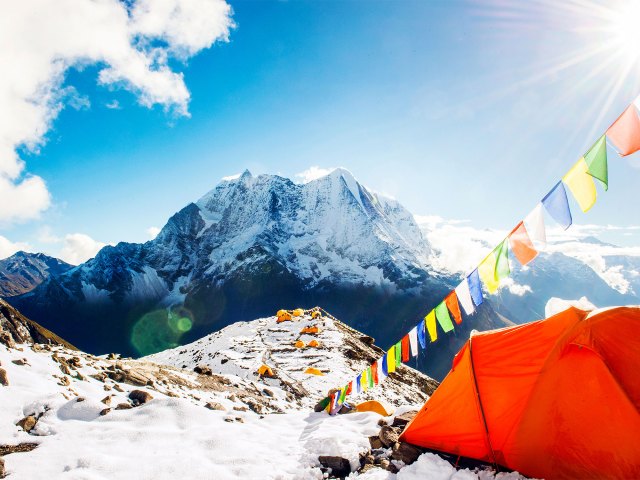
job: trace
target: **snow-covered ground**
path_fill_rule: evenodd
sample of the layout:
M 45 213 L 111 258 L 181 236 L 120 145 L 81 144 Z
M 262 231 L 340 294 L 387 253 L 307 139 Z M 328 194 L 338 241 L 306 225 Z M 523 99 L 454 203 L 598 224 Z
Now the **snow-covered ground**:
M 324 390 L 354 373 L 349 368 L 360 368 L 374 348 L 357 350 L 357 333 L 326 317 L 322 322 L 324 332 L 316 338 L 325 346 L 320 350 L 282 349 L 295 338 L 288 333 L 298 331 L 310 319 L 276 325 L 274 317 L 236 325 L 184 348 L 192 354 L 198 345 L 202 358 L 191 356 L 186 369 L 127 359 L 99 358 L 62 347 L 21 344 L 11 349 L 0 342 L 0 368 L 5 370 L 9 386 L 0 386 L 0 456 L 9 447 L 37 443 L 36 449 L 6 454 L 3 458 L 7 479 L 156 479 L 325 479 L 318 457 L 326 454 L 348 459 L 354 471 L 349 478 L 404 480 L 421 478 L 456 479 L 494 478 L 488 472 L 457 471 L 439 456 L 424 453 L 415 464 L 403 467 L 397 475 L 378 468 L 358 476 L 359 456 L 371 448 L 368 437 L 378 434 L 380 415 L 368 412 L 334 416 L 313 412 L 310 406 Z M 252 371 L 263 359 L 272 363 L 286 384 L 254 377 Z M 300 370 L 315 359 L 317 368 L 330 370 L 326 377 L 302 378 Z M 195 364 L 208 363 L 223 375 L 198 375 L 190 368 Z M 153 398 L 137 406 L 128 397 L 133 390 L 147 391 Z M 16 424 L 29 415 L 38 419 L 29 434 Z M 186 358 L 179 350 L 156 355 L 155 360 Z M 387 398 L 397 404 L 403 401 L 396 384 L 389 382 L 389 390 L 397 392 Z M 341 353 L 350 349 L 364 358 L 347 363 Z M 288 388 L 302 384 L 304 393 L 295 398 Z M 515 474 L 499 474 L 496 478 L 513 480 L 522 478 Z M 398 413 L 417 406 L 422 400 L 398 409 Z M 384 398 L 387 387 L 374 389 Z

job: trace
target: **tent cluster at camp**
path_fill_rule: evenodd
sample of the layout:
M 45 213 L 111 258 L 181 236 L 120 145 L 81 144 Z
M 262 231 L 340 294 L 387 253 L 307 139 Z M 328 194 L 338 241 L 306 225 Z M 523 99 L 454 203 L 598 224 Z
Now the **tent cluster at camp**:
M 296 321 L 306 315 L 310 315 L 312 319 L 320 321 L 322 318 L 322 311 L 317 307 L 307 310 L 300 308 L 289 310 L 280 309 L 276 314 L 276 323 Z M 316 338 L 308 342 L 303 341 L 300 337 L 294 343 L 295 349 L 316 348 L 320 348 L 321 344 Z M 322 328 L 317 324 L 304 326 L 300 331 L 300 335 L 316 335 L 320 333 Z M 273 369 L 264 363 L 259 368 L 257 372 L 259 376 L 271 377 L 275 376 Z M 309 367 L 303 372 L 306 374 L 322 376 L 325 374 L 320 370 L 313 367 Z
M 565 186 L 570 190 L 581 209 L 586 212 L 592 207 L 596 200 L 596 189 L 594 178 L 601 182 L 606 191 L 608 187 L 607 139 L 615 146 L 622 157 L 640 151 L 640 119 L 636 106 L 632 103 L 624 112 L 536 206 L 480 263 L 474 270 L 413 328 L 382 357 L 341 388 L 340 393 L 331 400 L 337 405 L 341 404 L 348 395 L 356 394 L 376 386 L 395 370 L 396 365 L 418 355 L 418 347 L 426 348 L 426 336 L 432 342 L 437 341 L 439 329 L 446 333 L 454 330 L 453 319 L 457 325 L 462 322 L 461 305 L 466 315 L 472 315 L 484 301 L 483 286 L 489 294 L 496 293 L 502 281 L 510 275 L 510 254 L 524 266 L 530 263 L 546 245 L 546 231 L 544 211 L 566 230 L 572 225 L 572 217 Z

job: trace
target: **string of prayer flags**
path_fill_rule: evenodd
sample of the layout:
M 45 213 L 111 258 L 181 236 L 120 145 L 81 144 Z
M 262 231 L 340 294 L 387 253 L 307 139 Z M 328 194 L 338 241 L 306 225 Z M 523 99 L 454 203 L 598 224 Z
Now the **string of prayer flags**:
M 511 274 L 508 255 L 509 243 L 506 237 L 499 246 L 494 250 L 496 257 L 496 267 L 494 275 L 497 280 L 500 281 L 504 279 Z
M 559 224 L 566 230 L 572 225 L 572 217 L 565 189 L 561 180 L 554 187 L 542 200 L 542 203 L 547 211 L 555 221 Z
M 367 369 L 367 374 L 368 388 L 370 389 L 374 387 L 375 385 L 374 381 L 373 372 L 371 367 L 370 365 Z
M 414 326 L 410 331 L 408 335 L 411 352 L 411 357 L 416 357 L 418 354 L 418 345 L 417 330 L 417 326 Z
M 511 250 L 514 255 L 522 265 L 526 265 L 532 261 L 538 255 L 538 251 L 535 248 L 530 238 L 527 230 L 523 222 L 520 222 L 512 231 L 509 235 L 508 238 Z
M 402 356 L 402 362 L 405 363 L 409 361 L 409 335 L 407 334 L 402 338 L 401 342 Z
M 347 386 L 346 386 L 341 389 L 341 390 L 338 402 L 340 406 L 342 404 L 343 404 L 347 394 Z
M 590 210 L 596 201 L 596 190 L 595 183 L 592 176 L 588 172 L 588 165 L 583 157 L 563 176 L 562 180 L 567 186 L 573 195 L 583 212 Z
M 366 392 L 368 389 L 369 382 L 368 381 L 368 369 L 366 369 L 362 372 L 361 379 L 361 387 L 363 392 Z
M 458 299 L 455 290 L 452 290 L 445 298 L 445 302 L 447 307 L 453 316 L 456 324 L 461 324 L 462 322 L 461 312 L 459 306 Z
M 469 288 L 469 284 L 467 279 L 465 278 L 455 289 L 456 294 L 464 310 L 467 315 L 472 315 L 475 311 L 475 309 Z
M 401 341 L 395 344 L 395 362 L 396 366 L 397 366 L 401 365 L 402 361 L 402 341 Z
M 346 395 L 348 395 L 352 394 L 353 390 L 353 381 L 350 381 L 347 386 Z
M 526 216 L 523 222 L 530 239 L 537 250 L 543 250 L 546 246 L 547 241 L 546 238 L 546 231 L 543 212 L 542 210 L 543 206 L 539 202 L 534 209 Z
M 420 345 L 422 349 L 426 349 L 426 336 L 425 325 L 425 321 L 423 318 L 418 325 L 417 332 L 418 340 Z
M 476 307 L 481 305 L 483 302 L 483 297 L 480 279 L 477 267 L 467 278 L 470 294 L 473 301 Z
M 609 128 L 606 133 L 607 137 L 617 149 L 620 156 L 626 156 L 640 150 L 640 120 L 635 106 L 632 103 L 623 113 Z
M 449 315 L 449 312 L 446 305 L 443 300 L 435 309 L 435 314 L 439 324 L 445 333 L 452 331 L 454 328 L 453 324 Z
M 608 167 L 607 160 L 606 135 L 603 135 L 589 150 L 583 157 L 587 165 L 587 173 L 598 180 L 603 184 L 605 191 L 608 190 Z
M 388 350 L 386 355 L 387 359 L 387 367 L 388 373 L 392 373 L 396 371 L 396 366 L 395 345 Z
M 436 319 L 435 312 L 433 309 L 424 319 L 427 331 L 428 331 L 431 342 L 437 341 L 437 336 Z
M 362 386 L 362 378 L 361 380 L 362 374 L 358 374 L 355 381 L 356 389 L 356 391 L 358 394 L 362 392 L 363 391 Z

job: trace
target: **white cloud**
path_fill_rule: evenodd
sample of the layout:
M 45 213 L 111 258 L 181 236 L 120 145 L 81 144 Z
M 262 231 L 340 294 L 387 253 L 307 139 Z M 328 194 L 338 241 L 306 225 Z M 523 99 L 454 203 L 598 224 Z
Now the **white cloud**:
M 105 104 L 105 107 L 108 109 L 118 110 L 122 108 L 121 107 L 120 104 L 118 100 L 115 99 Z
M 64 243 L 58 257 L 71 264 L 76 265 L 82 263 L 95 256 L 101 248 L 103 248 L 107 244 L 95 240 L 86 234 L 78 233 L 67 234 L 64 239 Z
M 295 174 L 295 177 L 299 179 L 303 183 L 307 183 L 327 175 L 334 171 L 337 167 L 323 168 L 316 166 L 312 166 L 305 171 Z
M 522 285 L 515 282 L 512 277 L 508 277 L 501 282 L 500 288 L 507 288 L 509 291 L 511 293 L 518 296 L 522 296 L 526 293 L 530 293 L 533 291 L 529 285 Z
M 587 297 L 584 296 L 577 300 L 567 300 L 554 297 L 549 299 L 545 307 L 545 317 L 547 318 L 557 314 L 573 306 L 582 310 L 589 311 L 596 309 L 597 307 L 589 301 Z
M 153 226 L 147 228 L 146 232 L 151 240 L 156 238 L 156 236 L 160 233 L 161 229 L 161 228 Z
M 486 255 L 505 238 L 509 231 L 489 229 L 482 230 L 466 225 L 464 221 L 447 220 L 435 215 L 424 216 L 416 215 L 415 219 L 433 248 L 433 252 L 430 261 L 433 267 L 439 272 L 465 274 L 473 270 Z M 612 231 L 635 231 L 639 226 L 591 225 L 583 225 L 575 224 L 566 231 L 555 225 L 547 227 L 547 238 L 549 242 L 545 251 L 549 253 L 558 252 L 585 263 L 611 287 L 622 293 L 628 292 L 631 287 L 628 277 L 633 277 L 632 271 L 625 271 L 622 265 L 611 264 L 611 257 L 616 256 L 640 257 L 640 247 L 621 247 L 585 241 L 589 237 L 596 237 L 603 232 Z M 530 287 L 510 283 L 503 284 L 514 294 L 523 295 Z
M 232 181 L 238 179 L 243 174 L 239 173 L 237 174 L 230 175 L 228 176 L 222 177 L 221 181 Z
M 0 260 L 8 257 L 19 251 L 32 251 L 31 247 L 28 243 L 18 242 L 16 243 L 12 242 L 5 237 L 0 235 Z
M 65 104 L 76 108 L 89 108 L 90 102 L 72 87 L 64 86 L 65 74 L 70 67 L 97 64 L 101 69 L 98 75 L 98 83 L 111 87 L 121 87 L 133 92 L 144 106 L 160 105 L 178 115 L 188 115 L 189 94 L 181 72 L 174 72 L 168 61 L 173 57 L 183 61 L 218 40 L 226 41 L 233 25 L 230 6 L 223 0 L 141 0 L 126 2 L 115 0 L 33 0 L 26 2 L 6 0 L 0 3 L 0 46 L 0 127 L 0 221 L 15 221 L 35 218 L 50 205 L 50 196 L 45 183 L 39 176 L 24 176 L 25 165 L 16 152 L 21 146 L 36 152 L 45 141 L 45 136 L 53 121 Z

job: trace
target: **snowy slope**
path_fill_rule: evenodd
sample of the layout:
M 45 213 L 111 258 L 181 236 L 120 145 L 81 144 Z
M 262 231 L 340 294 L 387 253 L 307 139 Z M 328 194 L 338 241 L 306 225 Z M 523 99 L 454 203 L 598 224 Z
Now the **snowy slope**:
M 248 322 L 239 322 L 190 344 L 161 352 L 144 358 L 150 361 L 190 369 L 198 365 L 207 365 L 216 373 L 246 381 L 256 382 L 256 371 L 264 363 L 276 371 L 277 379 L 262 378 L 257 387 L 281 388 L 291 395 L 299 406 L 311 407 L 332 388 L 341 387 L 383 355 L 383 351 L 371 344 L 372 339 L 325 315 L 318 319 L 312 319 L 308 313 L 291 321 L 277 323 L 276 317 L 269 317 Z M 383 388 L 374 389 L 360 395 L 356 400 L 379 399 L 394 405 L 423 403 L 437 384 L 422 373 L 403 365 L 387 379 Z M 313 340 L 319 341 L 320 347 L 295 348 L 294 344 L 298 339 L 307 344 Z M 318 334 L 300 334 L 301 329 L 315 325 L 321 327 Z M 319 369 L 325 376 L 318 376 L 303 373 L 309 367 Z

